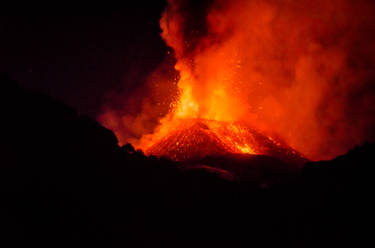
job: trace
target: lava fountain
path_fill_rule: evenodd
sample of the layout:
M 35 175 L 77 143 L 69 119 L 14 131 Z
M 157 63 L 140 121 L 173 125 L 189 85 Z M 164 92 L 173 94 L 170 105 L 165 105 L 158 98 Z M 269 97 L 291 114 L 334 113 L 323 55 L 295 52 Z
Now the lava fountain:
M 296 150 L 313 160 L 328 159 L 343 153 L 354 146 L 375 137 L 375 93 L 373 85 L 375 81 L 375 15 L 374 2 L 363 0 L 356 1 L 344 0 L 289 1 L 285 0 L 218 0 L 200 1 L 168 0 L 168 4 L 160 19 L 161 35 L 175 60 L 174 69 L 179 73 L 176 79 L 164 75 L 162 69 L 158 68 L 148 82 L 133 98 L 127 99 L 125 107 L 142 105 L 139 110 L 124 113 L 108 108 L 99 119 L 106 126 L 115 132 L 121 143 L 130 142 L 147 154 L 164 155 L 177 160 L 182 160 L 197 156 L 226 153 L 264 154 L 274 156 L 278 154 L 298 154 Z
M 189 66 L 182 61 L 177 63 L 176 70 L 180 71 L 180 77 L 178 82 L 179 90 L 179 97 L 176 101 L 172 103 L 172 110 L 166 117 L 161 120 L 161 124 L 155 132 L 142 137 L 139 147 L 148 155 L 164 156 L 177 161 L 186 161 L 200 159 L 209 156 L 218 156 L 228 154 L 240 154 L 267 155 L 290 161 L 295 161 L 302 160 L 302 155 L 288 146 L 279 139 L 274 138 L 262 134 L 245 122 L 238 121 L 242 111 L 241 106 L 246 105 L 237 99 L 234 93 L 227 88 L 229 83 L 234 83 L 230 77 L 233 68 L 229 68 L 228 75 L 222 75 L 212 76 L 211 80 L 215 80 L 211 84 L 211 88 L 208 95 L 204 96 L 203 100 L 195 98 L 192 91 L 192 86 L 198 84 L 197 79 L 193 75 Z

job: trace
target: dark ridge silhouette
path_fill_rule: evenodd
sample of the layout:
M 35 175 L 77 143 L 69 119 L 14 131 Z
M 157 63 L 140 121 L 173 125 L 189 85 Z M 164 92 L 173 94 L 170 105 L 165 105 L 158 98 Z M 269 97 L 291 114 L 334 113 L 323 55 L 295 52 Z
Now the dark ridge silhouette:
M 0 235 L 5 238 L 26 239 L 103 239 L 138 240 L 159 239 L 195 239 L 200 238 L 217 239 L 290 238 L 371 238 L 370 224 L 372 215 L 373 171 L 375 145 L 367 143 L 331 161 L 309 162 L 302 168 L 291 167 L 277 159 L 263 156 L 238 157 L 234 156 L 208 157 L 199 161 L 184 163 L 173 162 L 163 158 L 148 157 L 128 144 L 119 148 L 116 138 L 112 132 L 67 106 L 44 95 L 23 90 L 8 77 L 1 75 L 1 104 L 2 108 L 0 182 L 1 199 L 0 210 Z

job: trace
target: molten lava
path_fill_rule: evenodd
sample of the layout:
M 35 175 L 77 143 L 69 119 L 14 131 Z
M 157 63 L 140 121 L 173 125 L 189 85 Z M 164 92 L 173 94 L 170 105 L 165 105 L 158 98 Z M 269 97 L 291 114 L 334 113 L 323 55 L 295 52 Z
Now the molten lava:
M 160 20 L 161 36 L 171 50 L 166 57 L 166 64 L 162 64 L 133 95 L 113 100 L 115 106 L 108 106 L 100 118 L 101 123 L 114 131 L 122 144 L 129 142 L 149 154 L 164 155 L 179 160 L 188 159 L 192 157 L 226 153 L 265 154 L 272 155 L 278 150 L 293 154 L 293 148 L 313 160 L 330 159 L 343 153 L 366 140 L 375 138 L 375 92 L 374 88 L 375 70 L 375 2 L 365 0 L 316 0 L 312 1 L 258 0 L 211 0 L 207 1 L 169 0 Z M 278 145 L 276 136 L 289 145 Z M 122 106 L 117 106 L 116 102 L 121 102 Z M 172 70 L 177 74 L 168 73 Z
M 183 161 L 201 159 L 210 156 L 217 156 L 229 154 L 261 154 L 271 156 L 282 159 L 293 160 L 297 160 L 303 158 L 300 154 L 286 145 L 276 141 L 270 137 L 266 137 L 248 126 L 237 123 L 229 122 L 221 122 L 212 120 L 198 119 L 183 119 L 175 121 L 176 127 L 146 150 L 146 153 L 158 156 L 165 156 L 174 160 Z

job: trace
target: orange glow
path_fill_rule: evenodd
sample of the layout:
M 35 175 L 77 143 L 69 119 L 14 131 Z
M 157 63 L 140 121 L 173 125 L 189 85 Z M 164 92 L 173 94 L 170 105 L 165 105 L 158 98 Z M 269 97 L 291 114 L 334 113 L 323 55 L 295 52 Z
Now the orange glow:
M 281 143 L 262 135 L 255 130 L 244 124 L 239 123 L 209 120 L 196 118 L 190 119 L 187 118 L 183 119 L 176 119 L 161 126 L 166 130 L 160 130 L 156 134 L 160 136 L 150 135 L 144 137 L 156 138 L 145 144 L 145 151 L 147 154 L 151 154 L 159 156 L 166 156 L 175 160 L 189 160 L 193 159 L 226 154 L 261 154 L 274 155 L 282 158 L 287 156 L 299 160 L 301 156 L 292 149 Z
M 149 84 L 152 93 L 142 95 L 142 109 L 130 117 L 108 111 L 102 115 L 101 122 L 116 132 L 122 143 L 129 142 L 146 151 L 165 138 L 186 126 L 186 120 L 205 123 L 208 130 L 200 128 L 198 133 L 214 135 L 229 150 L 236 153 L 267 154 L 266 150 L 259 149 L 257 142 L 252 141 L 246 127 L 250 127 L 268 137 L 271 143 L 280 144 L 280 138 L 287 144 L 313 160 L 331 158 L 345 152 L 355 145 L 365 141 L 374 126 L 375 97 L 372 89 L 375 53 L 375 30 L 375 8 L 371 1 L 327 0 L 308 1 L 258 0 L 215 0 L 198 12 L 194 9 L 187 8 L 190 2 L 182 0 L 168 0 L 168 5 L 160 20 L 161 36 L 169 47 L 173 49 L 176 62 L 175 69 L 180 75 L 172 84 L 169 77 L 150 77 Z M 121 123 L 132 131 L 132 135 L 124 132 Z M 176 89 L 176 97 L 166 97 L 173 95 L 168 89 Z M 178 144 L 178 149 L 184 144 Z

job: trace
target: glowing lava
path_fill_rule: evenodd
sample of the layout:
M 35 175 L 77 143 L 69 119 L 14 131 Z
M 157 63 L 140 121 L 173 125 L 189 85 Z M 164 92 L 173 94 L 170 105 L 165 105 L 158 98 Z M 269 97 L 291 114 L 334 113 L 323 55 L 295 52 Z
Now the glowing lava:
M 299 153 L 286 145 L 271 138 L 265 136 L 248 126 L 243 124 L 231 122 L 222 122 L 211 120 L 199 119 L 196 118 L 192 119 L 183 119 L 175 120 L 172 129 L 149 147 L 145 149 L 146 154 L 150 155 L 163 156 L 179 161 L 184 161 L 200 159 L 209 156 L 219 156 L 229 154 L 259 154 L 271 156 L 284 160 L 299 160 L 303 157 Z
M 167 5 L 160 21 L 161 36 L 172 52 L 168 53 L 166 64 L 161 64 L 135 93 L 113 100 L 113 106 L 107 106 L 100 119 L 102 124 L 114 131 L 122 144 L 129 142 L 148 153 L 163 154 L 157 144 L 180 155 L 168 154 L 172 157 L 182 157 L 181 151 L 190 152 L 194 144 L 202 150 L 206 145 L 215 147 L 212 151 L 224 150 L 225 152 L 267 154 L 265 150 L 260 149 L 264 144 L 241 136 L 249 136 L 256 131 L 272 143 L 278 137 L 310 159 L 314 160 L 329 159 L 346 152 L 355 145 L 374 139 L 375 109 L 374 77 L 375 53 L 375 14 L 375 1 L 361 0 L 357 1 L 345 0 L 286 1 L 282 0 L 217 0 L 205 1 L 167 0 Z M 170 72 L 173 64 L 176 74 Z

